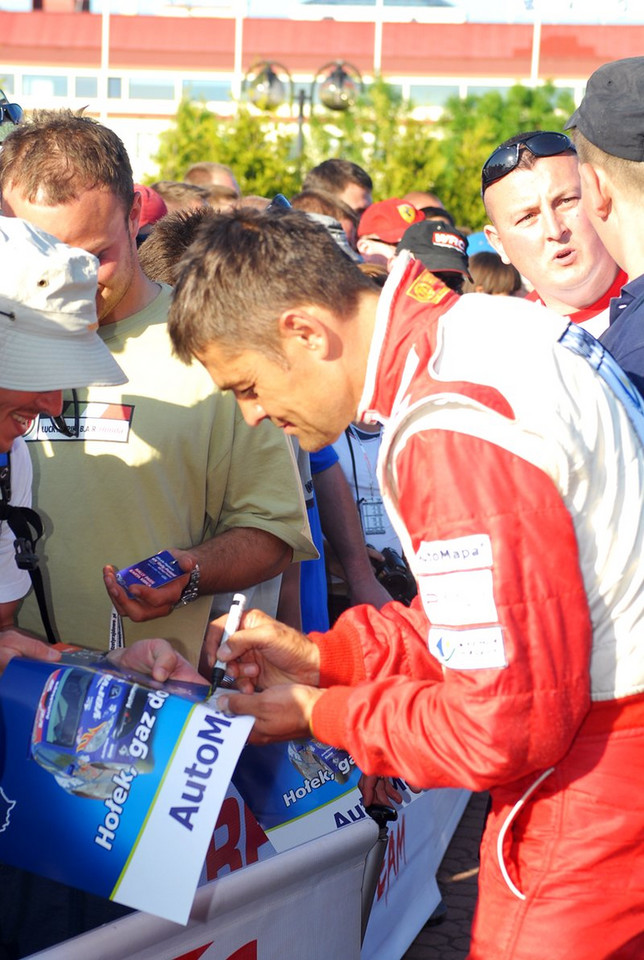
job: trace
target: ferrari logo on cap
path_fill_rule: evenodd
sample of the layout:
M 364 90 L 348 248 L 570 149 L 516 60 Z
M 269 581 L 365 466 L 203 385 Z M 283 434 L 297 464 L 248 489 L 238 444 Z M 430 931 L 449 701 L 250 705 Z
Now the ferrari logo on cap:
M 416 215 L 417 211 L 410 205 L 405 203 L 397 206 L 397 211 L 402 219 L 409 224 L 413 224 L 416 219 Z

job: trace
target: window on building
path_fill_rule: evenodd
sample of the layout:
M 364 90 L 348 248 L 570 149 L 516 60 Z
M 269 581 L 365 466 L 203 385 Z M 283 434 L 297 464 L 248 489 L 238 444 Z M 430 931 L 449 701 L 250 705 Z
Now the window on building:
M 387 82 L 387 88 L 391 91 L 393 96 L 403 98 L 403 85 L 399 83 L 393 83 Z M 364 91 L 367 95 L 369 92 L 371 87 L 371 83 L 365 82 L 364 85 Z
M 68 78 L 65 76 L 43 75 L 30 75 L 23 75 L 23 80 L 22 87 L 24 95 L 37 98 L 62 97 L 68 97 Z
M 13 96 L 14 92 L 14 75 L 10 74 L 0 74 L 0 89 L 2 89 L 7 97 Z
M 196 101 L 229 101 L 231 98 L 231 84 L 229 81 L 205 80 L 193 79 L 195 80 L 184 80 L 182 84 L 182 97 Z
M 575 103 L 579 103 L 581 98 L 577 98 L 577 92 L 575 88 L 562 86 L 562 87 L 557 86 L 555 89 L 556 91 L 556 98 L 566 95 L 571 97 Z
M 509 90 L 508 86 L 477 85 L 476 85 L 467 84 L 467 96 L 482 96 L 488 93 L 494 92 L 505 96 Z
M 175 97 L 175 88 L 173 83 L 165 81 L 154 81 L 141 78 L 130 80 L 128 86 L 128 95 L 130 99 L 163 100 L 173 100 Z
M 113 99 L 120 99 L 122 96 L 122 79 L 119 77 L 108 77 L 108 98 Z
M 79 98 L 96 98 L 98 94 L 98 81 L 96 77 L 75 77 L 75 96 Z
M 436 85 L 412 84 L 410 87 L 410 99 L 413 106 L 443 106 L 450 97 L 459 95 L 459 87 L 456 85 Z

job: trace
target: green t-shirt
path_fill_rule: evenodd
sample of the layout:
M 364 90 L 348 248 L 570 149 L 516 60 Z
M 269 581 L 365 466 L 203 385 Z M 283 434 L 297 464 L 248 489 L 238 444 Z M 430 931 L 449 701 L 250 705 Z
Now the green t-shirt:
M 98 329 L 102 337 L 130 380 L 122 386 L 79 389 L 80 438 L 66 439 L 46 416 L 36 423 L 27 437 L 34 467 L 34 503 L 45 523 L 42 569 L 49 586 L 55 623 L 61 640 L 105 650 L 108 643 L 111 602 L 103 584 L 102 568 L 106 562 L 122 568 L 168 547 L 187 548 L 234 527 L 252 527 L 272 533 L 294 548 L 294 561 L 316 555 L 310 543 L 302 493 L 287 439 L 268 422 L 252 429 L 245 424 L 232 394 L 218 392 L 200 364 L 185 365 L 172 356 L 166 325 L 171 289 L 165 285 L 155 300 L 136 315 Z M 164 636 L 195 664 L 209 617 L 211 598 L 204 595 L 191 605 L 178 607 L 170 616 L 140 624 L 124 619 L 126 643 L 148 636 Z M 42 636 L 42 626 L 33 592 L 25 601 L 19 616 L 20 626 Z M 68 424 L 75 422 L 71 402 L 63 411 Z

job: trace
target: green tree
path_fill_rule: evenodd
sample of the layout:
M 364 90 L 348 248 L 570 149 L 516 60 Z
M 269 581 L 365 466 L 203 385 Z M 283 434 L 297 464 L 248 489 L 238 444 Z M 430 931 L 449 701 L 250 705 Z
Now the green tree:
M 294 135 L 285 131 L 273 118 L 255 115 L 243 104 L 239 105 L 236 115 L 230 118 L 219 118 L 201 104 L 185 100 L 179 106 L 173 126 L 160 135 L 158 151 L 153 160 L 159 164 L 161 179 L 180 180 L 190 164 L 204 160 L 212 160 L 232 166 L 244 193 L 269 196 L 278 191 L 289 195 L 299 190 L 299 179 L 296 160 L 294 156 Z
M 516 85 L 505 94 L 495 91 L 462 99 L 451 97 L 439 122 L 418 121 L 411 116 L 411 104 L 405 103 L 396 88 L 377 78 L 350 111 L 333 113 L 317 106 L 305 123 L 302 157 L 297 156 L 297 121 L 261 114 L 241 103 L 234 118 L 218 118 L 203 105 L 185 100 L 180 106 L 173 127 L 161 135 L 157 159 L 163 179 L 180 179 L 190 164 L 207 158 L 231 165 L 245 193 L 269 196 L 279 191 L 289 196 L 301 189 L 302 174 L 325 158 L 342 156 L 363 166 L 373 178 L 375 199 L 401 195 L 412 189 L 436 192 L 457 222 L 478 230 L 486 220 L 479 193 L 481 166 L 494 147 L 518 131 L 538 128 L 560 130 L 574 108 L 571 95 L 556 90 L 551 83 L 535 88 Z
M 333 115 L 319 111 L 311 118 L 309 143 L 309 167 L 326 158 L 335 156 L 354 161 L 369 171 L 374 183 L 374 198 L 380 199 L 403 194 L 417 186 L 419 176 L 425 182 L 433 170 L 441 167 L 440 153 L 428 126 L 411 118 L 409 104 L 404 101 L 398 89 L 377 77 L 351 110 Z

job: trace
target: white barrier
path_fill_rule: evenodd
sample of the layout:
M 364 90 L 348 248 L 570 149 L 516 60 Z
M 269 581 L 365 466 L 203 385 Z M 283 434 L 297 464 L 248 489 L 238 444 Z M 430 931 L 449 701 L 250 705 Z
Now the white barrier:
M 361 955 L 363 960 L 395 960 L 402 957 L 440 902 L 440 893 L 435 879 L 437 870 L 470 796 L 468 790 L 436 789 L 428 791 L 400 810 L 398 822 L 390 824 L 387 850 L 382 866 Z
M 32 956 L 41 960 L 184 960 L 300 960 L 326 960 L 330 957 L 357 960 L 360 956 L 361 891 L 365 858 L 377 838 L 378 830 L 373 820 L 365 819 L 342 830 L 225 876 L 198 889 L 187 927 L 142 913 L 135 913 Z

